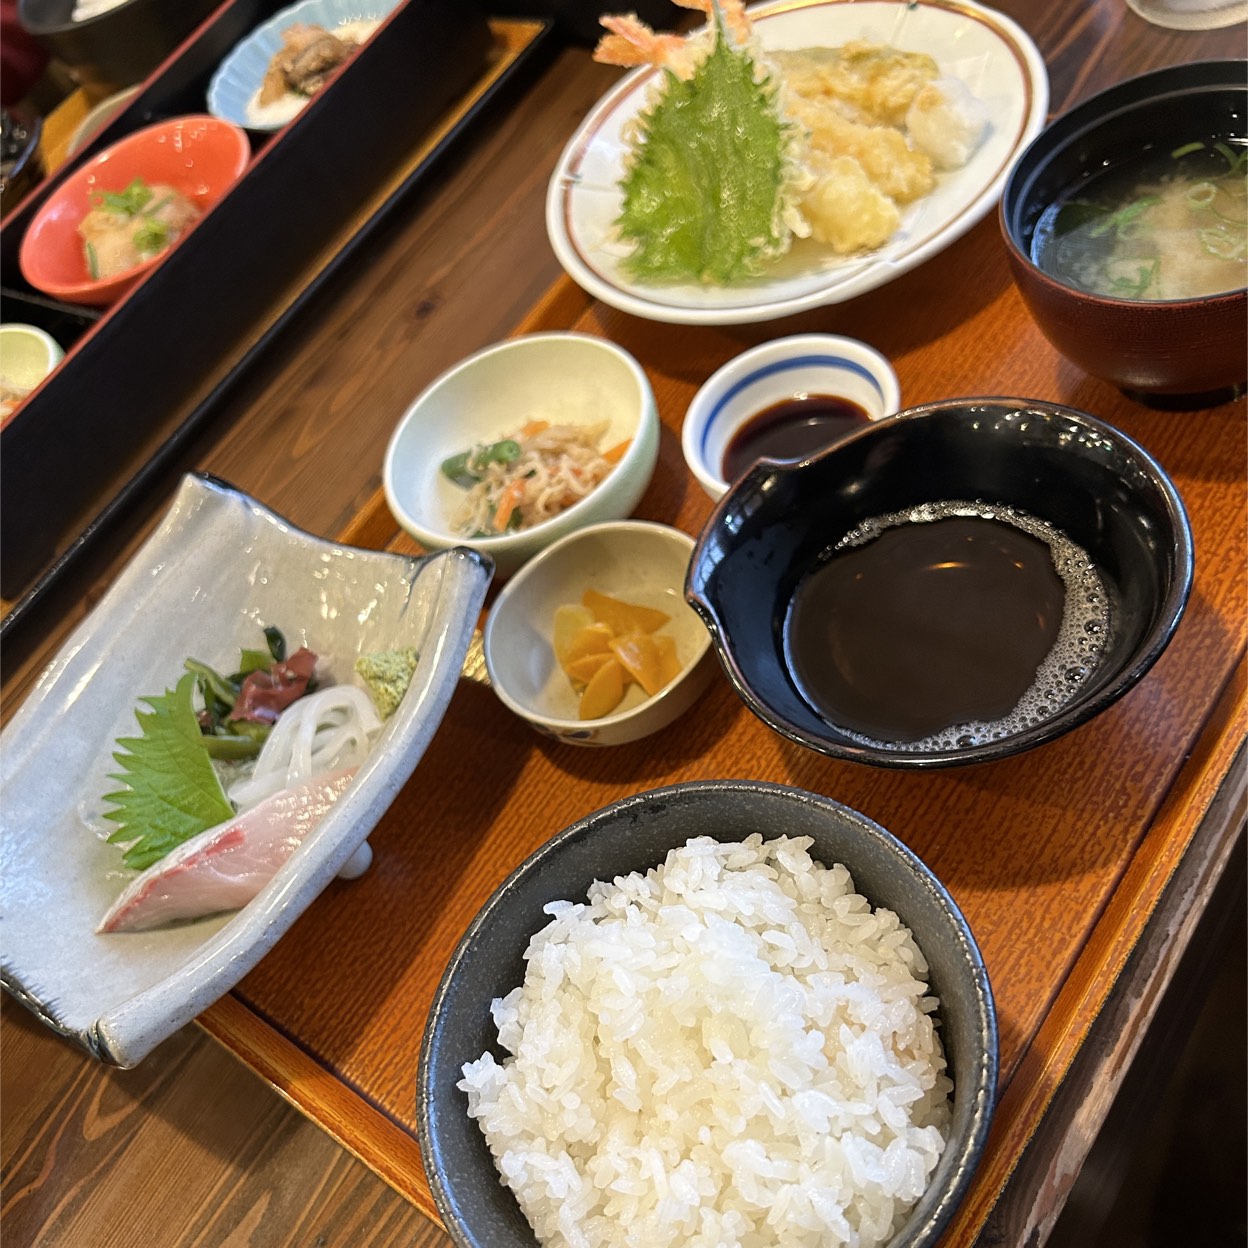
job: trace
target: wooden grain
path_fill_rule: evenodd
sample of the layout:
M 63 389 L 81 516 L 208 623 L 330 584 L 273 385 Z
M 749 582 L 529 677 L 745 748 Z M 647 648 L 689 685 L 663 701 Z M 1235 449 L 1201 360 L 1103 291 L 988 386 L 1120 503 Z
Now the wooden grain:
M 1234 682 L 1245 648 L 1244 406 L 1179 415 L 1146 411 L 1061 361 L 1033 329 L 1011 284 L 991 218 L 929 264 L 852 304 L 761 327 L 722 330 L 655 327 L 592 304 L 557 276 L 540 215 L 545 183 L 562 142 L 615 74 L 571 48 L 371 245 L 360 266 L 335 280 L 185 458 L 251 491 L 303 527 L 383 545 L 394 531 L 376 496 L 385 439 L 411 397 L 446 365 L 523 325 L 575 325 L 620 340 L 646 364 L 666 421 L 657 471 L 639 513 L 695 531 L 710 508 L 681 463 L 675 429 L 691 390 L 721 361 L 754 341 L 812 327 L 867 338 L 894 360 L 907 404 L 966 393 L 1016 393 L 1069 403 L 1115 422 L 1143 443 L 1174 476 L 1192 515 L 1198 563 L 1196 591 L 1174 644 L 1142 684 L 1097 721 L 1030 755 L 961 771 L 916 775 L 876 771 L 811 755 L 768 732 L 719 681 L 692 717 L 650 740 L 606 752 L 544 743 L 479 685 L 462 683 L 426 758 L 372 839 L 377 863 L 363 880 L 331 886 L 251 975 L 201 1020 L 271 1084 L 418 1206 L 430 1208 L 413 1131 L 419 1034 L 439 971 L 471 915 L 507 870 L 558 828 L 613 798 L 674 779 L 738 776 L 780 780 L 831 794 L 877 819 L 917 850 L 947 883 L 977 932 L 997 993 L 1002 1029 L 1002 1094 L 989 1155 L 948 1242 L 968 1243 L 1002 1189 L 1166 889 L 1245 732 L 1245 708 Z M 1002 4 L 1032 32 L 1051 67 L 1054 112 L 1135 70 L 1225 53 L 1225 33 L 1185 35 L 1151 29 L 1116 0 L 1029 5 Z M 17 1156 L 46 1213 L 102 1175 L 125 1191 L 142 1185 L 131 1156 L 88 1143 L 52 1175 L 49 1138 L 34 1125 L 39 1112 L 55 1120 L 67 1110 L 51 1093 L 4 1127 L 6 1164 Z M 173 473 L 126 536 L 59 610 L 44 647 L 5 673 L 5 696 L 13 700 L 65 629 L 82 614 L 165 503 L 176 480 Z M 115 1080 L 45 1036 L 37 1046 L 5 1010 L 4 1098 L 36 1075 L 50 1047 L 98 1095 Z M 186 1057 L 187 1079 L 200 1086 L 223 1076 L 198 1044 Z M 135 1132 L 159 1152 L 160 1117 L 138 1114 Z M 173 1224 L 161 1243 L 196 1242 L 190 1222 Z M 223 1217 L 230 1219 L 246 1195 L 227 1191 Z
M 443 1248 L 451 1241 L 309 1120 L 286 1106 L 199 1029 L 183 1029 L 133 1072 L 99 1068 L 54 1038 L 8 998 L 3 1003 L 5 1069 L 3 1183 L 0 1193 L 0 1226 L 5 1244 L 27 1248 L 133 1248 L 137 1245 L 194 1245 L 198 1248 L 243 1244 L 296 1248 L 334 1244 L 373 1248 Z M 10 1075 L 20 1068 L 39 1076 L 19 1081 Z

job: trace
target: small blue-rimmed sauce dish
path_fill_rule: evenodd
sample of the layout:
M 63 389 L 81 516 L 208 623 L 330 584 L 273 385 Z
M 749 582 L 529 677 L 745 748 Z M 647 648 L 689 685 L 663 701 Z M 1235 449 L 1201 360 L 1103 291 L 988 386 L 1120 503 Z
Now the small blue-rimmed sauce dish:
M 900 386 L 890 363 L 880 352 L 862 341 L 834 335 L 806 334 L 772 340 L 739 354 L 714 373 L 697 392 L 686 413 L 682 429 L 682 451 L 691 472 L 712 499 L 717 499 L 754 463 L 764 458 L 794 463 L 824 449 L 865 424 L 896 413 L 900 406 Z

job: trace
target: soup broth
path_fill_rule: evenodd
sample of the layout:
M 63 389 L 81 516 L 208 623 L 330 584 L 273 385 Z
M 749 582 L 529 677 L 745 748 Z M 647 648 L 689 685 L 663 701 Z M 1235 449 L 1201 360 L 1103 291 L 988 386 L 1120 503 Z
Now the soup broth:
M 1122 165 L 1092 177 L 1065 198 L 1050 206 L 1039 220 L 1033 234 L 1032 259 L 1042 270 L 1064 283 L 1100 296 L 1141 300 L 1190 299 L 1244 288 L 1248 269 L 1248 151 L 1240 141 L 1191 142 L 1159 157 Z

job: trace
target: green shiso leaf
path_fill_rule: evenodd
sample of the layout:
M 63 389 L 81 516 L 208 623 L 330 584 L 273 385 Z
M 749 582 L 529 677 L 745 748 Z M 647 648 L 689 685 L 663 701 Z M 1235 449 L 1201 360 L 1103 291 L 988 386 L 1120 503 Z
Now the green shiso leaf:
M 123 858 L 126 866 L 143 869 L 195 834 L 233 817 L 234 812 L 206 751 L 193 707 L 194 673 L 188 673 L 166 694 L 140 699 L 151 709 L 135 711 L 142 735 L 118 739 L 114 758 L 122 770 L 109 776 L 126 787 L 104 798 L 115 807 L 103 816 L 119 825 L 108 840 L 128 846 Z
M 636 245 L 625 263 L 633 278 L 652 281 L 692 280 L 725 285 L 756 274 L 767 260 L 782 253 L 789 239 L 780 214 L 788 127 L 781 117 L 771 81 L 756 81 L 756 64 L 745 50 L 736 46 L 718 22 L 713 48 L 686 81 L 668 71 L 661 99 L 638 119 L 639 134 L 621 185 L 625 203 L 616 224 L 622 238 Z

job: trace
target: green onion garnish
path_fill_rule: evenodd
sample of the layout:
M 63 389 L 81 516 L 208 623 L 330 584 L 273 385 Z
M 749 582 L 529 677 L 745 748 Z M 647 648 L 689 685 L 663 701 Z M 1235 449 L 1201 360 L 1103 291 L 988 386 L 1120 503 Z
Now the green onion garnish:
M 95 198 L 108 211 L 127 216 L 138 215 L 152 199 L 152 189 L 143 179 L 136 177 L 122 192 L 100 192 Z

